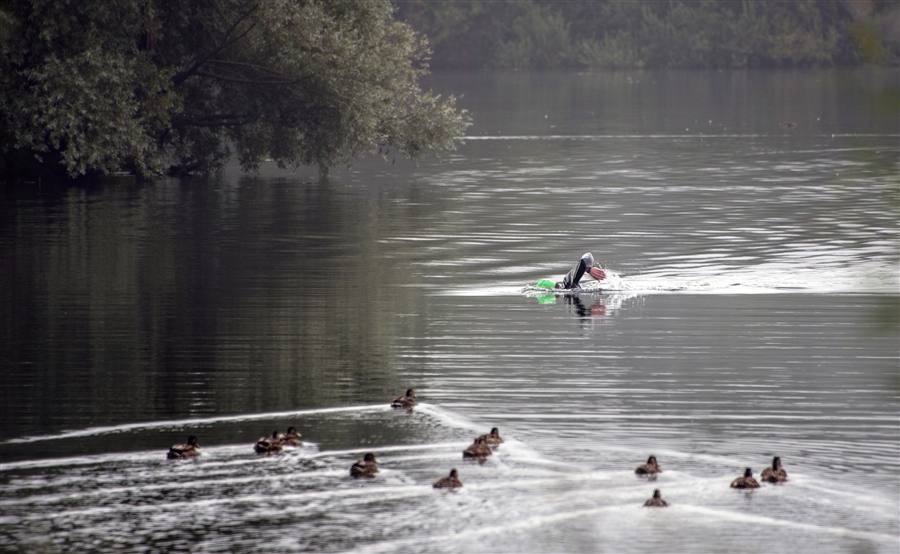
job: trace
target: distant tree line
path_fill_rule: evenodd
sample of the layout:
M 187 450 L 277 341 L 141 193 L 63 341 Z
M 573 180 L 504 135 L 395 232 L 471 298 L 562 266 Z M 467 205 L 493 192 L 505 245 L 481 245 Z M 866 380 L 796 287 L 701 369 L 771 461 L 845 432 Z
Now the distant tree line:
M 900 59 L 900 5 L 894 0 L 570 0 L 461 0 L 457 1 L 397 0 L 398 18 L 429 38 L 433 51 L 432 68 L 554 68 L 577 67 L 616 68 L 702 68 L 811 67 L 873 63 L 896 65 Z

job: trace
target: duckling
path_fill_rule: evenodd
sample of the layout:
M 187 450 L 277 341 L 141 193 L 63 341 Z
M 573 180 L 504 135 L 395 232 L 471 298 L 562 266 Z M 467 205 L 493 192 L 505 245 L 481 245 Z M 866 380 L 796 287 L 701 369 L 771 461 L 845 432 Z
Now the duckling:
M 467 448 L 463 453 L 463 458 L 485 458 L 492 455 L 492 450 L 484 437 L 479 437 L 475 439 L 474 443 Z
M 458 488 L 464 486 L 461 482 L 458 477 L 458 473 L 456 469 L 452 469 L 448 477 L 441 478 L 436 482 L 433 485 L 434 488 Z
M 407 409 L 411 410 L 413 407 L 417 405 L 416 398 L 415 394 L 413 389 L 408 389 L 404 396 L 400 396 L 393 400 L 391 404 L 391 408 L 398 408 Z
M 484 439 L 489 446 L 494 447 L 504 442 L 502 438 L 500 437 L 498 428 L 494 427 L 489 434 L 479 436 L 476 440 L 479 439 Z
M 736 479 L 731 483 L 730 487 L 738 489 L 751 489 L 760 488 L 759 484 L 753 476 L 751 468 L 746 468 L 743 476 Z
M 794 129 L 798 126 L 796 122 L 792 121 L 787 121 L 785 122 L 781 122 L 778 126 L 782 129 Z
M 646 463 L 639 466 L 635 469 L 635 474 L 640 475 L 654 475 L 662 472 L 662 471 L 658 464 L 656 457 L 654 455 L 650 455 Z
M 200 456 L 200 449 L 197 437 L 192 435 L 187 438 L 187 443 L 182 445 L 173 445 L 168 452 L 167 457 L 169 459 L 180 459 Z
M 299 446 L 301 443 L 300 439 L 301 435 L 298 431 L 296 427 L 291 426 L 287 430 L 286 434 L 279 434 L 278 438 L 282 445 L 295 446 Z
M 350 475 L 353 477 L 373 477 L 379 470 L 377 466 L 377 461 L 373 453 L 366 453 L 363 459 L 353 464 L 350 469 Z
M 265 454 L 274 453 L 282 451 L 282 444 L 278 436 L 277 430 L 274 430 L 271 437 L 261 437 L 254 446 L 254 450 L 259 454 Z
M 782 467 L 780 457 L 773 457 L 772 466 L 767 468 L 762 472 L 761 477 L 762 480 L 770 483 L 782 483 L 787 481 L 787 473 Z
M 659 489 L 655 489 L 652 498 L 647 500 L 644 504 L 644 507 L 667 507 L 668 505 L 666 501 L 661 498 L 661 494 Z

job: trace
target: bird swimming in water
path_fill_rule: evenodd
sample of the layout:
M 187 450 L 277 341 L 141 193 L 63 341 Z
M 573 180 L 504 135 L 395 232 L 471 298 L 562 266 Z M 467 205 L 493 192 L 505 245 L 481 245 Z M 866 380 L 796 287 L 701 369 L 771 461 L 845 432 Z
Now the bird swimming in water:
M 413 389 L 408 389 L 404 396 L 400 396 L 393 400 L 390 407 L 395 408 L 408 409 L 410 410 L 417 405 L 416 398 L 415 394 Z
M 299 446 L 301 443 L 300 439 L 301 435 L 298 431 L 296 427 L 292 426 L 287 429 L 287 432 L 284 434 L 279 434 L 278 438 L 282 445 L 295 446 Z
M 659 489 L 655 489 L 652 498 L 647 500 L 644 504 L 644 507 L 667 507 L 668 505 L 666 501 L 661 498 L 661 494 Z
M 662 471 L 658 464 L 656 457 L 654 455 L 650 455 L 646 463 L 639 466 L 634 470 L 635 474 L 640 475 L 654 475 L 662 472 Z
M 458 473 L 456 469 L 452 469 L 448 477 L 441 478 L 433 484 L 433 488 L 458 488 L 464 486 L 461 482 L 458 477 Z
M 484 437 L 477 437 L 473 444 L 463 451 L 463 458 L 471 458 L 482 459 L 492 455 L 493 453 L 491 448 Z
M 759 484 L 753 476 L 751 468 L 746 468 L 743 476 L 736 479 L 731 483 L 730 487 L 738 489 L 751 489 L 760 488 Z
M 350 475 L 353 477 L 373 477 L 379 471 L 376 458 L 373 453 L 367 453 L 362 460 L 358 461 L 351 466 L 350 471 Z
M 268 454 L 282 451 L 282 445 L 277 430 L 274 430 L 271 437 L 261 437 L 254 446 L 254 450 L 259 454 Z
M 197 437 L 192 435 L 188 437 L 186 444 L 171 446 L 166 458 L 170 459 L 180 459 L 196 457 L 200 455 L 200 449 Z
M 500 437 L 498 428 L 494 427 L 489 434 L 481 435 L 476 439 L 484 439 L 488 445 L 493 447 L 498 445 L 504 442 L 502 438 Z
M 761 480 L 771 483 L 782 483 L 787 481 L 787 473 L 782 467 L 781 461 L 780 457 L 775 456 L 773 459 L 771 467 L 767 467 L 761 474 Z

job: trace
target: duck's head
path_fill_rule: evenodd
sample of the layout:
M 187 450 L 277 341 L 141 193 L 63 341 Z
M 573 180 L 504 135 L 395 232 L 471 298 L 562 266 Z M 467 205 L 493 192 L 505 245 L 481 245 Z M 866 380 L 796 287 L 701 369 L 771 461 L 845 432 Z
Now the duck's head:
M 296 427 L 292 426 L 287 429 L 287 434 L 291 435 L 292 434 L 300 435 Z
M 493 436 L 499 436 L 499 432 L 498 428 L 495 427 L 491 429 L 490 435 Z
M 458 472 L 455 468 L 450 471 L 449 477 L 454 478 L 458 478 Z
M 653 494 L 653 498 L 656 499 L 661 499 L 661 493 L 659 489 L 655 489 Z
M 658 463 L 656 458 L 654 455 L 650 455 L 648 458 L 647 463 L 649 465 L 658 465 Z
M 413 389 L 408 389 L 406 393 L 406 397 L 411 398 L 415 398 L 415 394 Z
M 273 430 L 272 437 L 273 439 L 277 439 L 278 437 L 278 433 L 277 429 L 275 430 Z
M 188 437 L 187 444 L 194 447 L 199 447 L 198 438 L 192 435 Z
M 367 453 L 364 457 L 364 461 L 367 462 L 376 462 L 376 459 L 373 453 Z
M 777 457 L 773 457 L 772 466 L 773 469 L 777 470 L 782 468 L 780 457 L 775 456 Z
M 752 469 L 748 467 L 748 468 L 745 469 L 744 476 L 746 478 L 753 478 Z

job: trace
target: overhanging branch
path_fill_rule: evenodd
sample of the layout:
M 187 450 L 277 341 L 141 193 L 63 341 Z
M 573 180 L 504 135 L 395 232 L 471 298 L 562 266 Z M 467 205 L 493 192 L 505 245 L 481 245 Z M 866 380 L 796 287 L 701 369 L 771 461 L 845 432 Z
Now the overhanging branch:
M 232 38 L 229 38 L 236 30 L 241 23 L 252 15 L 259 7 L 259 3 L 257 3 L 237 19 L 226 32 L 220 44 L 208 54 L 197 61 L 189 68 L 176 74 L 173 78 L 173 85 L 177 87 L 186 80 L 197 73 L 203 65 L 219 53 L 229 46 L 239 41 L 251 31 L 257 24 L 252 22 L 243 32 Z

